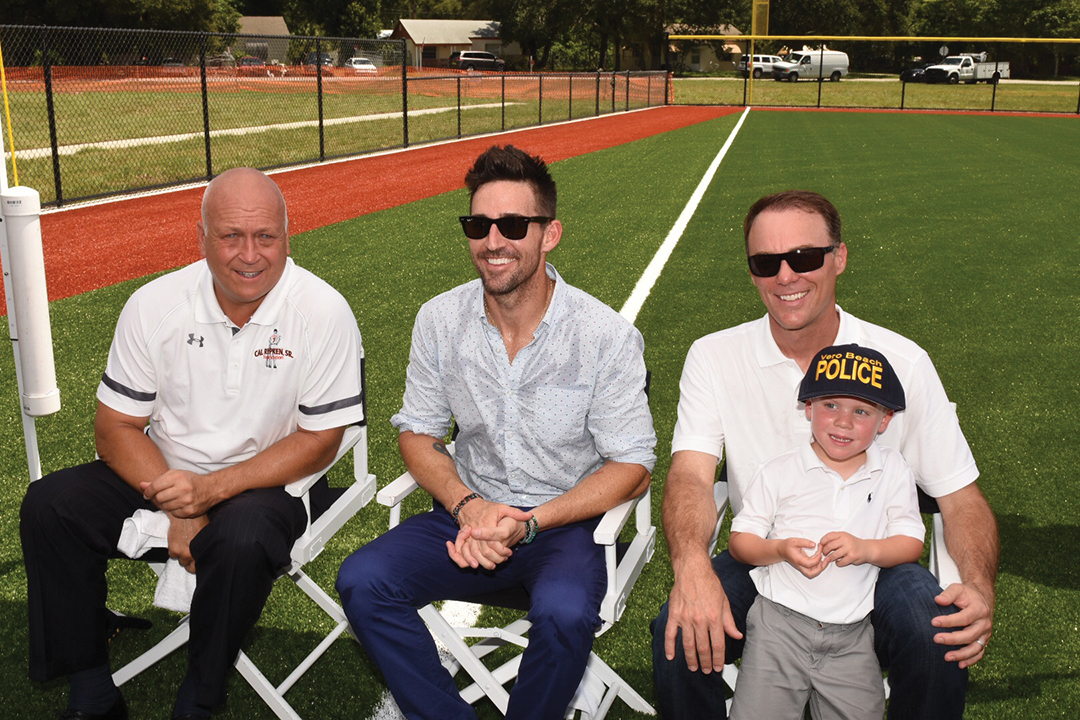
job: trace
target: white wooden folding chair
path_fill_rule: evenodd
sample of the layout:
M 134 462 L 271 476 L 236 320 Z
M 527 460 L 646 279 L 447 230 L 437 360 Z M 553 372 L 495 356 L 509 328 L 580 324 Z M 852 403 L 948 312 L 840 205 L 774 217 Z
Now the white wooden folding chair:
M 505 685 L 516 677 L 521 658 L 520 653 L 498 667 L 489 669 L 482 659 L 498 648 L 511 644 L 524 648 L 528 645 L 527 633 L 531 623 L 524 617 L 500 628 L 455 627 L 431 604 L 419 611 L 429 630 L 448 649 L 449 657 L 442 663 L 453 676 L 463 669 L 474 681 L 460 692 L 462 697 L 471 704 L 487 696 L 504 715 L 510 697 Z M 595 635 L 600 636 L 614 625 L 623 614 L 628 596 L 643 568 L 654 553 L 656 530 L 651 521 L 651 495 L 648 491 L 640 497 L 623 503 L 605 513 L 593 534 L 594 542 L 604 547 L 607 572 L 607 589 L 600 608 L 601 626 Z M 648 702 L 593 651 L 589 657 L 578 706 L 571 705 L 566 712 L 568 718 L 580 710 L 583 718 L 603 719 L 617 697 L 638 712 L 654 715 L 655 711 Z M 377 494 L 378 502 L 390 508 L 390 528 L 401 522 L 401 502 L 419 486 L 407 471 Z M 635 534 L 628 546 L 617 540 L 632 515 L 635 519 Z M 481 640 L 471 645 L 465 641 L 471 637 Z M 597 679 L 599 683 L 594 693 L 592 685 Z
M 945 545 L 943 522 L 942 516 L 935 500 L 925 495 L 921 489 L 918 491 L 920 512 L 932 515 L 932 527 L 930 540 L 929 569 L 943 588 L 951 584 L 960 582 L 960 575 L 955 562 L 949 554 Z M 721 466 L 720 478 L 714 485 L 713 492 L 717 513 L 717 517 L 710 545 L 710 555 L 714 554 L 729 501 L 726 467 Z M 727 686 L 734 691 L 738 676 L 738 668 L 733 664 L 724 665 L 722 676 Z M 890 696 L 891 689 L 886 676 L 883 680 L 886 699 Z M 732 701 L 729 697 L 727 704 L 729 712 Z
M 292 562 L 280 577 L 288 577 L 335 622 L 335 627 L 280 684 L 276 685 L 269 681 L 244 652 L 240 651 L 234 666 L 266 703 L 278 718 L 296 720 L 300 717 L 283 696 L 344 631 L 351 631 L 343 610 L 323 589 L 306 575 L 303 568 L 320 554 L 328 540 L 363 507 L 369 503 L 375 493 L 376 477 L 368 472 L 367 455 L 367 428 L 361 424 L 347 427 L 333 462 L 322 470 L 286 487 L 290 493 L 303 499 L 309 518 L 311 513 L 310 495 L 311 487 L 351 450 L 354 461 L 354 480 L 314 522 L 309 521 L 308 527 L 294 544 L 291 554 Z M 189 636 L 188 616 L 184 616 L 176 629 L 150 649 L 115 673 L 112 680 L 120 686 L 185 644 Z M 164 565 L 151 563 L 151 567 L 160 574 Z

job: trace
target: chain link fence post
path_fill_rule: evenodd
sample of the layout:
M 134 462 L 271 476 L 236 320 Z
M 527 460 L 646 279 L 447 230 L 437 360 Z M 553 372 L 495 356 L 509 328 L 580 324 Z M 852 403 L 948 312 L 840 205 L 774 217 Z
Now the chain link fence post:
M 568 120 L 573 120 L 573 81 L 574 75 L 572 71 L 568 75 Z
M 317 90 L 318 112 L 319 159 L 321 163 L 325 160 L 324 108 L 323 101 L 323 57 L 321 39 L 317 37 L 315 44 L 316 50 L 315 55 Z
M 538 124 L 543 125 L 543 73 L 538 74 Z
M 201 89 L 202 109 L 205 152 L 206 176 L 208 183 L 213 177 L 212 166 L 211 141 L 208 94 L 206 54 L 207 34 L 202 34 L 199 41 L 200 53 L 200 67 Z
M 56 205 L 60 208 L 63 204 L 62 182 L 58 148 L 58 141 L 52 79 L 52 65 L 50 57 L 51 49 L 49 45 L 49 31 L 48 27 L 41 27 L 41 43 L 43 58 L 43 75 L 46 97 L 46 101 L 53 169 Z
M 821 109 L 821 103 L 823 79 L 824 59 L 823 55 L 825 44 L 822 42 L 819 52 L 819 66 L 818 89 L 817 109 Z
M 407 77 L 408 61 L 406 38 L 401 38 L 401 51 L 402 55 L 401 68 L 402 115 L 403 127 L 403 147 L 408 148 L 409 144 L 408 109 L 408 81 Z

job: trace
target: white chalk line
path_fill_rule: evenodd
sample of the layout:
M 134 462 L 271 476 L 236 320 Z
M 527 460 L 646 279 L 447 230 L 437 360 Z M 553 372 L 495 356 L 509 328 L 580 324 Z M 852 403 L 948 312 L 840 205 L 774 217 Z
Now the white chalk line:
M 69 156 L 85 150 L 96 149 L 112 150 L 175 143 L 204 138 L 205 132 L 196 132 L 170 135 L 66 145 L 57 147 L 57 154 L 61 156 Z M 301 121 L 240 128 L 233 128 L 214 130 L 209 133 L 211 138 L 230 136 L 241 136 L 279 130 L 291 130 L 318 126 L 319 120 Z M 340 118 L 324 119 L 323 126 L 331 126 L 400 118 L 401 111 Z M 30 159 L 51 157 L 52 151 L 50 147 L 19 150 L 15 153 L 16 159 Z M 408 112 L 409 117 L 437 114 L 455 111 L 457 107 L 446 107 L 412 110 Z M 488 109 L 501 107 L 501 103 L 487 103 L 462 106 L 462 110 Z M 11 152 L 4 152 L 4 158 L 10 158 Z
M 629 322 L 633 323 L 679 241 L 688 224 L 695 212 L 706 191 L 744 122 L 751 108 L 747 107 L 717 155 L 712 162 L 672 228 L 646 268 L 620 312 Z

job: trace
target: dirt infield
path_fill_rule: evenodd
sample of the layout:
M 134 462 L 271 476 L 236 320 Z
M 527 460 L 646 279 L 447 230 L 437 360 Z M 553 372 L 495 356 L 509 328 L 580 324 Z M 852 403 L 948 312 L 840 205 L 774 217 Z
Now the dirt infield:
M 288 202 L 292 235 L 380 210 L 412 202 L 463 187 L 463 176 L 474 157 L 495 142 L 512 143 L 552 162 L 622 144 L 741 111 L 732 107 L 664 107 L 512 132 L 289 171 L 273 174 Z M 203 188 L 193 188 L 170 193 L 130 199 L 45 214 L 41 220 L 50 301 L 194 262 L 199 256 L 194 235 Z M 377 178 L 362 184 L 342 181 L 352 177 Z

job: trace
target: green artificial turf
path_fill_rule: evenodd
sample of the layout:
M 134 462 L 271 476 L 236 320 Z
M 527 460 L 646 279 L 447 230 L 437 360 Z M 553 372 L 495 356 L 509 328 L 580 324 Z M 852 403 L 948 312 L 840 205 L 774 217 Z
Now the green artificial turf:
M 762 194 L 793 186 L 821 191 L 839 206 L 851 255 L 837 292 L 844 309 L 909 336 L 930 351 L 983 473 L 980 482 L 1001 524 L 1002 556 L 995 631 L 987 657 L 972 670 L 967 718 L 1074 717 L 1080 710 L 1080 633 L 1077 629 L 1080 577 L 1072 552 L 1080 537 L 1074 475 L 1080 394 L 1075 376 L 1079 212 L 1073 197 L 1080 180 L 1080 124 L 1074 119 L 752 111 L 637 320 L 653 375 L 651 402 L 659 440 L 653 490 L 656 523 L 666 474 L 683 358 L 694 338 L 763 314 L 743 260 L 741 224 L 746 208 Z M 388 417 L 399 408 L 413 315 L 427 298 L 475 276 L 455 217 L 468 207 L 462 190 L 309 232 L 293 239 L 293 257 L 340 289 L 355 310 L 367 353 L 371 468 L 383 486 L 403 470 Z M 738 118 L 728 117 L 554 164 L 566 234 L 550 258 L 566 279 L 619 309 Z M 38 423 L 46 472 L 92 458 L 93 395 L 122 302 L 144 278 L 51 304 L 62 412 Z M 18 541 L 18 506 L 27 480 L 11 355 L 0 360 L 0 465 L 6 482 L 0 502 L 0 632 L 4 633 L 2 695 L 26 717 L 46 717 L 64 702 L 64 684 L 33 685 L 26 678 L 25 576 Z M 288 696 L 303 717 L 366 718 L 378 702 L 383 683 L 357 644 L 342 638 Z M 648 624 L 671 585 L 671 572 L 663 539 L 630 599 L 623 621 L 596 642 L 596 651 L 648 698 L 653 698 Z M 277 584 L 247 650 L 273 680 L 280 680 L 330 626 L 288 581 Z M 115 664 L 135 656 L 168 630 L 176 615 L 150 608 L 152 576 L 141 564 L 119 561 L 110 570 L 113 608 L 157 621 L 150 634 L 126 633 L 113 643 Z M 184 663 L 183 652 L 124 686 L 136 718 L 167 718 Z M 310 568 L 312 577 L 331 592 L 337 567 L 348 553 L 386 528 L 386 509 L 373 503 L 345 527 Z M 241 678 L 233 676 L 225 718 L 263 718 L 269 713 Z M 610 718 L 639 718 L 617 701 Z

